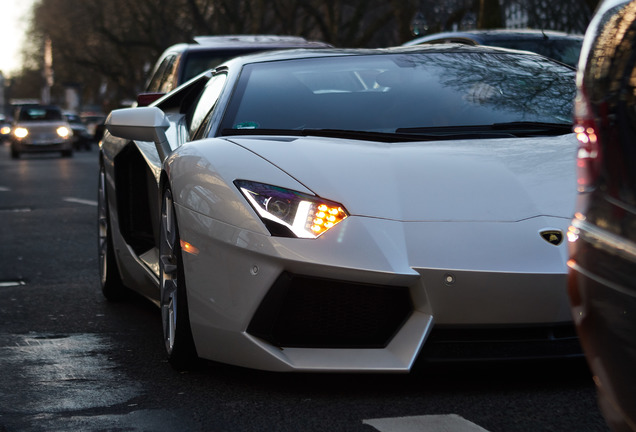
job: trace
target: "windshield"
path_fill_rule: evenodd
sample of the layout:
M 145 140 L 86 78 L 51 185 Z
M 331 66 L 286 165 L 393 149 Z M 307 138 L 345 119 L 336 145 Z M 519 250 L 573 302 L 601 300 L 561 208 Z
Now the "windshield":
M 201 73 L 213 68 L 226 61 L 232 58 L 258 51 L 264 50 L 264 48 L 254 47 L 234 49 L 221 49 L 217 48 L 204 51 L 192 51 L 187 53 L 184 60 L 185 64 L 180 83 L 188 81 Z
M 221 127 L 224 135 L 242 129 L 330 129 L 389 133 L 411 129 L 467 127 L 520 122 L 567 125 L 571 124 L 573 98 L 575 93 L 574 72 L 568 68 L 537 56 L 503 53 L 432 52 L 422 53 L 316 58 L 252 64 L 245 67 Z
M 59 121 L 63 119 L 62 113 L 57 109 L 53 108 L 41 107 L 30 107 L 28 108 L 24 108 L 20 111 L 19 120 L 22 121 Z

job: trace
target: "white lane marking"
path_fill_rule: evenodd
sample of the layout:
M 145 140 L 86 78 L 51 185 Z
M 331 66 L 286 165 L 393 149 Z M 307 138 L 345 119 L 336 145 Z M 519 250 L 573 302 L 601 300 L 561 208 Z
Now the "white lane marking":
M 10 191 L 10 188 L 6 187 L 0 186 L 0 192 L 5 192 Z
M 32 211 L 32 209 L 30 208 L 11 208 L 7 209 L 0 209 L 0 212 L 7 213 L 23 213 Z
M 432 415 L 374 419 L 363 420 L 363 424 L 367 424 L 382 432 L 420 432 L 424 431 L 429 432 L 488 432 L 487 430 L 455 414 L 449 414 L 447 415 Z
M 17 286 L 23 286 L 27 284 L 23 281 L 3 281 L 5 282 L 0 282 L 0 288 L 12 287 Z
M 68 197 L 63 199 L 63 201 L 82 204 L 93 206 L 97 206 L 97 202 L 92 200 L 87 200 L 76 198 L 70 197 Z

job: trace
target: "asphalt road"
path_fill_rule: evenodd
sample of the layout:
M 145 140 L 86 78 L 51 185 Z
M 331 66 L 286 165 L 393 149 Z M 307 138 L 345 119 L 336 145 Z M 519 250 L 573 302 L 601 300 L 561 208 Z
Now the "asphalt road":
M 136 296 L 119 303 L 110 303 L 101 296 L 98 283 L 96 221 L 97 151 L 82 152 L 67 160 L 54 155 L 24 156 L 19 160 L 10 160 L 7 145 L 0 145 L 0 432 L 63 431 L 177 431 L 181 432 L 256 431 L 466 432 L 489 431 L 608 431 L 598 410 L 592 380 L 583 361 L 529 363 L 506 365 L 421 365 L 410 375 L 336 375 L 264 373 L 207 362 L 198 370 L 187 373 L 174 372 L 164 358 L 159 310 Z

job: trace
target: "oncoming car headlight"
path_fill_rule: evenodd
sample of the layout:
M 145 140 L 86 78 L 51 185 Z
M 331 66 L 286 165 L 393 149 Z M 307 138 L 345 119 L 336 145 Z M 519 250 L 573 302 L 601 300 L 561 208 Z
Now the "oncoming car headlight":
M 282 236 L 294 236 L 300 238 L 316 238 L 346 218 L 348 214 L 342 205 L 307 194 L 266 184 L 242 180 L 236 180 L 235 184 L 258 214 L 273 235 Z
M 27 129 L 23 127 L 16 127 L 13 132 L 16 137 L 21 139 L 26 137 L 27 136 L 29 132 L 28 129 Z
M 63 126 L 59 126 L 56 131 L 59 137 L 60 136 L 62 138 L 66 138 L 70 136 L 71 135 L 71 131 L 67 127 Z

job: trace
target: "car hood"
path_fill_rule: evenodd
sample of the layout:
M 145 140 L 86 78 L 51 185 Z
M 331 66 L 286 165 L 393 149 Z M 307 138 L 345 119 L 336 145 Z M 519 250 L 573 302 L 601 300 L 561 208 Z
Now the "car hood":
M 573 134 L 541 138 L 487 139 L 405 143 L 386 143 L 328 138 L 306 137 L 295 139 L 274 139 L 270 137 L 231 137 L 231 141 L 257 154 L 282 170 L 321 197 L 339 202 L 353 215 L 405 221 L 517 221 L 538 216 L 572 217 L 576 194 L 575 153 L 577 145 Z

